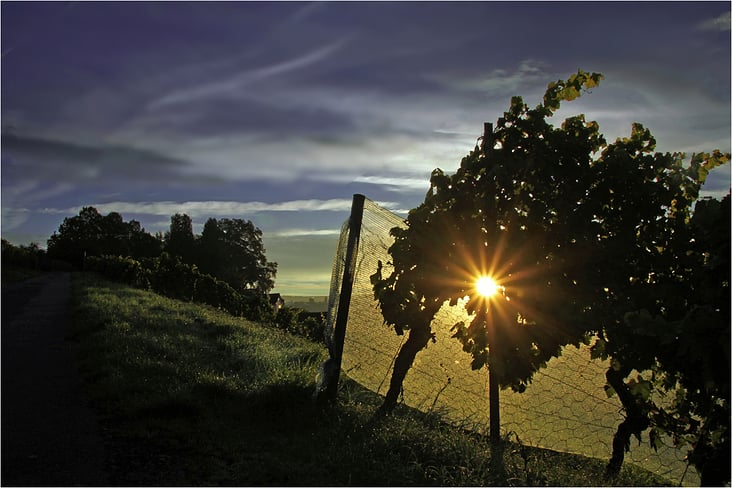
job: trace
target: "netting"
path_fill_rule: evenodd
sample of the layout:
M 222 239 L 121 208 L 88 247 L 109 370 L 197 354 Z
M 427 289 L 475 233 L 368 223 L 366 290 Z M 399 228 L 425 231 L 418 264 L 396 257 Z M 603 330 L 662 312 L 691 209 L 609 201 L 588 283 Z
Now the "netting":
M 623 416 L 620 402 L 616 396 L 608 398 L 604 389 L 608 361 L 590 360 L 589 347 L 566 346 L 560 356 L 549 361 L 547 367 L 536 373 L 532 382 L 523 394 L 503 389 L 499 395 L 502 434 L 515 433 L 523 444 L 604 459 L 610 458 L 614 433 Z M 398 336 L 384 322 L 373 294 L 370 276 L 376 271 L 378 259 L 385 265 L 384 276 L 390 274 L 388 249 L 393 240 L 389 233 L 390 228 L 406 225 L 402 218 L 366 199 L 355 258 L 355 271 L 342 358 L 342 372 L 374 392 L 384 394 L 388 388 L 393 362 L 406 335 Z M 488 373 L 486 368 L 474 371 L 470 367 L 471 357 L 451 335 L 450 329 L 455 323 L 468 317 L 462 302 L 453 308 L 445 304 L 431 324 L 437 340 L 419 353 L 404 382 L 402 400 L 406 404 L 424 411 L 434 411 L 450 422 L 478 432 L 487 432 L 489 421 L 489 402 Z M 699 485 L 699 478 L 693 467 L 687 470 L 683 452 L 674 448 L 669 439 L 664 439 L 665 446 L 654 452 L 645 436 L 642 443 L 634 442 L 625 459 L 681 485 Z M 349 230 L 347 222 L 344 226 L 334 264 L 329 302 L 328 327 L 334 327 L 345 260 L 345 249 Z

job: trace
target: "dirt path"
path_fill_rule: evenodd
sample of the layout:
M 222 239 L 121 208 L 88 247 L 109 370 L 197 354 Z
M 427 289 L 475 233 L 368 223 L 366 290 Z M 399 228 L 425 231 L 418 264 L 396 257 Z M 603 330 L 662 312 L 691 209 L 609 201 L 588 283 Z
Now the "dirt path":
M 0 483 L 4 486 L 101 486 L 109 484 L 104 468 L 104 446 L 95 414 L 86 402 L 75 359 L 74 344 L 65 340 L 70 322 L 70 306 L 71 290 L 69 273 L 47 273 L 38 277 L 2 288 L 2 388 L 1 392 L 2 414 L 2 463 Z

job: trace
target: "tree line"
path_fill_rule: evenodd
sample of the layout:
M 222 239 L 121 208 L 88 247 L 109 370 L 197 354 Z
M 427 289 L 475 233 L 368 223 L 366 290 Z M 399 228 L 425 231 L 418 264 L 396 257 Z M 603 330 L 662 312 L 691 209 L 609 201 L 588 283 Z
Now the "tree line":
M 268 261 L 262 241 L 262 231 L 249 220 L 224 218 L 208 218 L 200 236 L 193 232 L 192 218 L 185 214 L 173 214 L 168 231 L 150 234 L 135 220 L 125 221 L 117 211 L 102 216 L 95 207 L 82 207 L 78 215 L 65 218 L 59 227 L 47 241 L 47 250 L 43 250 L 37 243 L 16 246 L 2 239 L 2 265 L 41 270 L 61 269 L 66 270 L 74 269 L 97 272 L 110 279 L 176 299 L 210 305 L 232 314 L 279 328 L 315 341 L 323 341 L 323 319 L 298 308 L 284 307 L 277 311 L 269 304 L 268 295 L 274 286 L 278 263 Z
M 266 294 L 273 288 L 278 263 L 268 261 L 262 241 L 262 231 L 249 220 L 224 218 L 220 219 L 210 218 L 206 221 L 202 235 L 194 235 L 191 217 L 185 214 L 172 215 L 169 230 L 164 233 L 149 234 L 136 220 L 125 221 L 117 211 L 102 216 L 95 207 L 88 206 L 81 209 L 78 215 L 65 218 L 59 227 L 47 241 L 47 254 L 49 258 L 65 261 L 82 270 L 88 257 L 119 256 L 137 259 L 160 257 L 163 253 L 176 257 L 188 265 L 195 266 L 201 273 L 210 275 L 226 283 L 238 292 Z

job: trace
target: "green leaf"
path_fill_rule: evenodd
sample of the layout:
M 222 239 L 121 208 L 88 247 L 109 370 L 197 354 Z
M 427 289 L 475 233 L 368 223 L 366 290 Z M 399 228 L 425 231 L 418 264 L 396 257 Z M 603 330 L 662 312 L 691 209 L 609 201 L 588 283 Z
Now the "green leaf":
M 657 452 L 659 448 L 664 446 L 661 435 L 655 427 L 649 431 L 649 436 L 650 446 Z
M 617 359 L 616 358 L 612 358 L 611 362 L 611 366 L 614 371 L 620 371 L 622 367 L 622 366 L 621 362 Z
M 641 378 L 637 381 L 633 380 L 628 381 L 628 386 L 630 391 L 634 396 L 642 398 L 643 402 L 648 401 L 652 390 L 652 386 L 651 382 Z
M 606 343 L 603 339 L 597 338 L 595 343 L 590 349 L 590 355 L 591 359 L 599 359 L 603 360 L 607 359 L 606 347 Z

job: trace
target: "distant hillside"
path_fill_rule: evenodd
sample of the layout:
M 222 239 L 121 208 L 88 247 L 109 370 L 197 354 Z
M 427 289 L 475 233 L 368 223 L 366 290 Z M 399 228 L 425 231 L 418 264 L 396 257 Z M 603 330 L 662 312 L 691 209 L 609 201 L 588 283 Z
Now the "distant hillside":
M 309 312 L 327 312 L 327 304 L 328 296 L 293 296 L 286 295 L 282 297 L 285 301 L 285 306 L 297 308 L 301 308 Z

